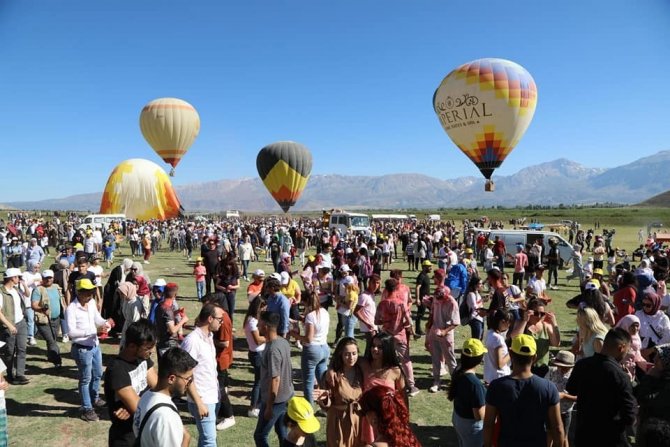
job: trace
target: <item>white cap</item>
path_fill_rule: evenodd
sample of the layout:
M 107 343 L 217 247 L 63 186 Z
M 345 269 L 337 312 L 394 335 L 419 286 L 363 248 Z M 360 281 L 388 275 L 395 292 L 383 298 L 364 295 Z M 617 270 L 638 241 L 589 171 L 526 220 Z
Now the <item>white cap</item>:
M 280 281 L 281 285 L 288 285 L 290 280 L 290 276 L 288 272 L 284 271 L 280 274 L 281 279 Z
M 348 264 L 344 264 L 340 267 L 339 271 L 342 272 L 350 272 L 351 270 Z
M 585 290 L 597 290 L 598 288 L 597 284 L 596 284 L 592 281 L 590 281 L 586 283 L 584 287 Z
M 280 274 L 275 272 L 270 275 L 270 278 L 274 278 L 275 279 L 281 283 L 281 276 Z
M 162 278 L 157 278 L 153 285 L 155 287 L 163 287 L 167 285 L 166 281 Z
M 4 276 L 6 278 L 15 277 L 19 276 L 18 277 L 22 276 L 22 274 L 19 268 L 9 268 L 5 271 Z
M 349 285 L 354 284 L 354 277 L 352 276 L 346 276 L 342 281 L 342 285 L 346 286 Z
M 52 270 L 48 269 L 42 272 L 42 278 L 52 278 L 54 277 L 54 273 Z
M 260 278 L 264 278 L 265 276 L 265 272 L 261 269 L 257 269 L 257 270 L 253 272 L 253 276 L 260 277 Z
M 351 247 L 347 247 L 345 250 L 346 255 L 347 254 L 349 254 L 353 253 L 353 249 Z

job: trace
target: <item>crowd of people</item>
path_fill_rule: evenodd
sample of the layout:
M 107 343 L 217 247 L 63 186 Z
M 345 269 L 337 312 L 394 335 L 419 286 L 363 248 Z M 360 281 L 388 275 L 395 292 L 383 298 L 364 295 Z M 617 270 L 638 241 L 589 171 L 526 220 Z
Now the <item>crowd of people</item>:
M 119 222 L 106 228 L 78 228 L 76 215 L 49 220 L 17 215 L 0 233 L 5 270 L 0 302 L 0 337 L 8 384 L 26 385 L 26 351 L 38 335 L 47 343 L 47 361 L 61 369 L 63 361 L 57 338 L 70 343 L 70 355 L 77 365 L 81 420 L 95 423 L 102 408 L 108 408 L 110 420 L 109 445 L 188 446 L 191 439 L 178 414 L 182 395 L 197 428 L 199 446 L 217 446 L 217 433 L 237 424 L 228 391 L 234 350 L 245 351 L 253 374 L 246 417 L 258 419 L 252 438 L 257 446 L 269 445 L 273 429 L 281 446 L 313 444 L 320 423 L 315 414 L 325 415 L 327 446 L 420 446 L 410 423 L 410 399 L 420 393 L 414 373 L 411 341 L 422 339 L 431 360 L 431 394 L 445 390 L 453 403 L 452 422 L 461 446 L 578 445 L 627 445 L 631 435 L 641 447 L 670 442 L 670 409 L 666 403 L 670 386 L 670 297 L 665 284 L 670 263 L 662 247 L 650 240 L 637 267 L 612 244 L 614 231 L 593 232 L 588 249 L 576 230 L 570 279 L 579 281 L 580 294 L 561 304 L 550 296 L 557 288 L 558 258 L 553 240 L 544 254 L 544 241 L 510 247 L 467 222 L 425 222 L 379 223 L 369 235 L 322 230 L 320 219 L 280 222 L 263 219 L 220 221 Z M 193 291 L 200 304 L 193 320 L 178 303 L 179 285 L 159 277 L 153 282 L 143 268 L 160 246 L 193 261 Z M 570 349 L 559 350 L 568 331 L 561 331 L 552 308 L 565 305 L 577 311 Z M 104 369 L 99 341 L 119 338 L 119 354 Z M 106 259 L 110 268 L 124 238 L 132 244 L 130 254 L 107 274 L 100 263 Z M 235 326 L 237 301 L 246 295 L 246 311 L 237 340 Z M 456 329 L 468 325 L 469 336 L 457 357 Z M 294 380 L 290 357 L 300 355 L 300 380 Z M 250 270 L 251 261 L 267 261 L 272 271 Z M 52 249 L 54 263 L 42 269 Z M 7 416 L 0 410 L 0 432 Z M 9 385 L 0 380 L 0 395 Z M 483 367 L 483 380 L 476 374 Z

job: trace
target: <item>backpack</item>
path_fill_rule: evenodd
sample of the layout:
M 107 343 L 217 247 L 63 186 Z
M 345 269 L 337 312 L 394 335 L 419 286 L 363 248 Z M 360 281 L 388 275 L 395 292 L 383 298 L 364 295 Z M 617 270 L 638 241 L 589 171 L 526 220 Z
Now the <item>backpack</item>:
M 460 321 L 462 326 L 468 325 L 471 320 L 471 310 L 468 305 L 467 300 L 467 293 L 463 293 L 460 298 L 459 311 Z

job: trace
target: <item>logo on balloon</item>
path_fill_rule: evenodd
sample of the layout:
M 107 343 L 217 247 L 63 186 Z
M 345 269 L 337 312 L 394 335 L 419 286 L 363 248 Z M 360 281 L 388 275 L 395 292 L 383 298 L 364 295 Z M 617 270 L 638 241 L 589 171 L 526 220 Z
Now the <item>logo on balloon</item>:
M 479 97 L 466 93 L 454 98 L 448 96 L 442 101 L 436 102 L 435 108 L 443 127 L 447 130 L 453 128 L 479 124 L 478 118 L 494 116 L 487 108 L 485 102 L 480 103 Z

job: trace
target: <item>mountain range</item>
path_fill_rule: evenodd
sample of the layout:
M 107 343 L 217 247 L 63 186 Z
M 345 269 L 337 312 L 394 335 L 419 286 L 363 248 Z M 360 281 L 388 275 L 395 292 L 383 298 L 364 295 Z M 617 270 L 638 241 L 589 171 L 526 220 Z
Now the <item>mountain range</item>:
M 440 179 L 420 174 L 392 174 L 379 176 L 313 175 L 293 211 L 309 211 L 334 208 L 357 209 L 434 209 L 438 208 L 543 205 L 587 205 L 597 203 L 635 204 L 670 190 L 670 151 L 662 151 L 651 156 L 639 159 L 629 164 L 612 168 L 591 168 L 563 158 L 527 167 L 510 176 L 494 176 L 496 191 L 488 193 L 484 191 L 484 179 L 480 176 L 466 176 L 449 179 Z M 279 207 L 258 178 L 229 179 L 175 186 L 177 193 L 187 212 L 235 209 L 243 211 L 279 212 Z M 8 202 L 7 206 L 19 209 L 98 211 L 102 192 L 96 192 L 39 201 Z

